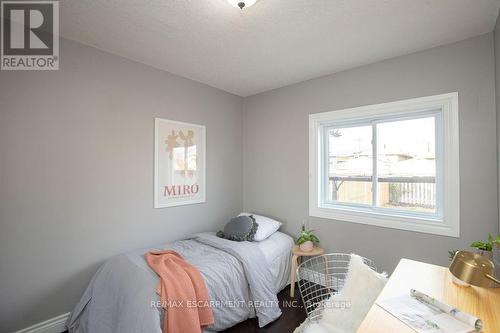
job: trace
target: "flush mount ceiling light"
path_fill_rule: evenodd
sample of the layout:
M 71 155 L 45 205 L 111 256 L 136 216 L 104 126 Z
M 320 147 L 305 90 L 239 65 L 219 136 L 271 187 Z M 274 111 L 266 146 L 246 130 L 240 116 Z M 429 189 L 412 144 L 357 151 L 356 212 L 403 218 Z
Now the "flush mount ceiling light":
M 257 0 L 226 0 L 233 6 L 241 9 L 249 7 L 255 4 Z

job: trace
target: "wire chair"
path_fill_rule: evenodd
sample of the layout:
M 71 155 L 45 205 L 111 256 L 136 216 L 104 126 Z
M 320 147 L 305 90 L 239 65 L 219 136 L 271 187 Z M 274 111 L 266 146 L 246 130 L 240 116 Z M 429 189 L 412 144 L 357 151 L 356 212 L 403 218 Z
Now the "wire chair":
M 307 321 L 316 321 L 320 319 L 325 306 L 325 302 L 330 296 L 340 292 L 344 284 L 348 271 L 351 255 L 340 253 L 331 253 L 310 258 L 302 262 L 297 269 L 297 277 L 299 290 L 307 315 Z M 362 258 L 365 264 L 374 270 L 377 271 L 373 261 L 366 258 Z

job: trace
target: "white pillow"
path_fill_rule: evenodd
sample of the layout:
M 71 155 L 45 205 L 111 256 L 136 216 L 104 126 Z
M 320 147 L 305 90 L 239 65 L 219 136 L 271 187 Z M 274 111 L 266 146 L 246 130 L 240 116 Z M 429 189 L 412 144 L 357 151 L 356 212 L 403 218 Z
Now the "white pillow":
M 348 273 L 343 287 L 339 293 L 330 297 L 325 303 L 325 309 L 323 310 L 322 317 L 319 322 L 310 325 L 303 331 L 306 333 L 318 333 L 322 332 L 341 333 L 355 333 L 387 281 L 387 274 L 375 272 L 365 264 L 360 256 L 351 253 Z
M 258 226 L 257 231 L 254 238 L 254 241 L 261 241 L 266 239 L 278 230 L 282 224 L 282 223 L 273 219 L 264 216 L 248 213 L 242 213 L 237 216 L 248 216 L 253 215 Z

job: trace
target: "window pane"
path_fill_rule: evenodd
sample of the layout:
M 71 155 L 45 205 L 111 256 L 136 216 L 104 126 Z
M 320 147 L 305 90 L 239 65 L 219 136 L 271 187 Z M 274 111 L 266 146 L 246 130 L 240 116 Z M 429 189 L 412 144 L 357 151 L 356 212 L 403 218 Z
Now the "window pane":
M 422 212 L 436 212 L 436 162 L 435 117 L 381 123 L 377 125 L 377 147 L 378 199 L 377 205 L 381 207 Z
M 372 127 L 369 125 L 356 127 L 338 128 L 329 130 L 327 136 L 329 141 L 328 182 L 327 200 L 347 203 L 372 204 L 372 180 L 373 170 L 372 147 Z

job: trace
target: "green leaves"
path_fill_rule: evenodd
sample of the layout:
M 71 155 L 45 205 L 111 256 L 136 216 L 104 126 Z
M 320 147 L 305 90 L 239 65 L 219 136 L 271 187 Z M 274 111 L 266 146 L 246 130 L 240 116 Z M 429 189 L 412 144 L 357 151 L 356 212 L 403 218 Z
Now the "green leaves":
M 448 252 L 448 256 L 450 261 L 453 260 L 453 259 L 455 255 L 458 251 L 459 250 L 451 250 L 449 251 Z
M 492 245 L 489 243 L 480 241 L 476 241 L 472 243 L 471 243 L 470 247 L 477 248 L 475 249 L 486 251 L 491 251 L 492 249 Z
M 296 243 L 299 245 L 304 243 L 308 241 L 310 241 L 316 244 L 320 242 L 319 238 L 315 235 L 313 234 L 314 230 L 305 230 L 303 227 L 303 229 L 299 235 L 299 236 Z
M 470 247 L 475 248 L 479 250 L 486 251 L 492 251 L 494 245 L 500 245 L 500 234 L 494 239 L 492 234 L 489 234 L 488 239 L 489 240 L 485 242 L 481 241 L 476 241 L 472 243 L 471 243 Z

